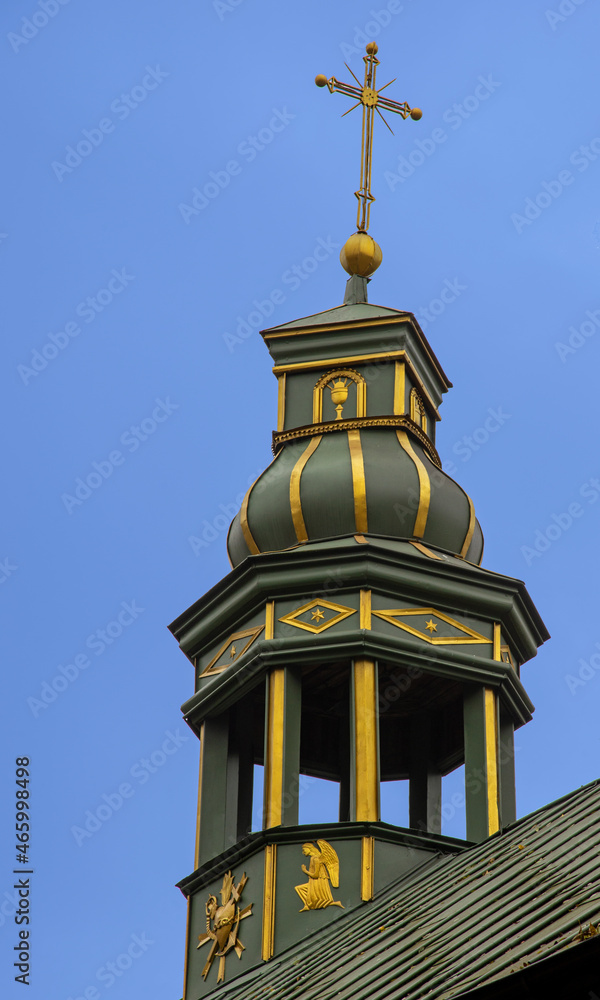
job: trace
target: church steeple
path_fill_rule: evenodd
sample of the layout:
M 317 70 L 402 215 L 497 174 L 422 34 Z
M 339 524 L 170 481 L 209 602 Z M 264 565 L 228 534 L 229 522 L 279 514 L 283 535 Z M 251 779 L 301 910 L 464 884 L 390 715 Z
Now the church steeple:
M 461 851 L 466 843 L 441 835 L 441 777 L 464 764 L 467 840 L 482 841 L 515 820 L 513 730 L 530 719 L 533 707 L 520 681 L 520 668 L 548 635 L 523 583 L 481 568 L 483 537 L 469 496 L 442 469 L 435 443 L 441 398 L 451 385 L 412 313 L 369 304 L 358 295 L 364 275 L 352 270 L 350 302 L 263 332 L 278 384 L 277 428 L 273 434 L 274 460 L 248 492 L 227 536 L 233 571 L 169 626 L 195 670 L 195 693 L 182 707 L 187 723 L 200 738 L 199 802 L 194 872 L 179 884 L 189 901 L 185 1000 L 196 1000 L 218 984 L 277 954 L 357 906 L 368 904 L 377 888 L 435 854 Z M 338 822 L 299 825 L 299 802 L 303 775 L 327 778 L 339 784 Z M 381 823 L 380 782 L 409 780 L 409 828 Z M 375 43 L 367 48 L 367 82 L 359 94 L 371 136 L 375 92 Z M 265 767 L 262 829 L 251 832 L 254 764 Z M 370 163 L 360 180 L 359 221 L 368 224 Z M 354 90 L 331 79 L 329 89 Z

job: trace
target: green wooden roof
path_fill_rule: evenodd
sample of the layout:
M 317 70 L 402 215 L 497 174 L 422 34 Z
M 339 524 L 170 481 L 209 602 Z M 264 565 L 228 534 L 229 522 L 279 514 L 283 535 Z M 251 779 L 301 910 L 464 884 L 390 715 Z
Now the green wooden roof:
M 393 318 L 411 316 L 412 314 L 404 311 L 369 303 L 361 303 L 349 305 L 342 305 L 261 331 L 265 334 L 308 327 L 326 325 L 334 323 L 355 322 L 388 317 Z
M 277 958 L 217 988 L 223 1000 L 402 1000 L 448 1000 L 569 949 L 592 937 L 600 920 L 600 781 L 596 781 L 550 804 L 512 825 L 505 832 L 454 856 L 439 856 L 386 887 L 376 898 Z

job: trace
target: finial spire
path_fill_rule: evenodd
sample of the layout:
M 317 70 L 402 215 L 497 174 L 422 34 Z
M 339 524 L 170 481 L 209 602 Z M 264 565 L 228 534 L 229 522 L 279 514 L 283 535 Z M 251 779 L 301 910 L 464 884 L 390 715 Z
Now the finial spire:
M 377 58 L 378 45 L 371 41 L 366 47 L 364 81 L 362 85 L 349 66 L 345 64 L 358 86 L 339 81 L 334 77 L 328 79 L 322 74 L 316 75 L 315 82 L 318 87 L 328 87 L 330 93 L 339 92 L 357 100 L 341 117 L 363 104 L 360 188 L 354 193 L 358 200 L 357 219 L 357 232 L 347 243 L 342 251 L 341 258 L 344 268 L 351 274 L 358 274 L 365 277 L 374 272 L 381 262 L 381 250 L 372 238 L 367 235 L 369 225 L 371 204 L 375 199 L 371 191 L 371 182 L 374 112 L 378 114 L 389 129 L 393 131 L 379 109 L 399 114 L 404 120 L 409 116 L 416 121 L 423 117 L 420 108 L 410 108 L 407 102 L 400 103 L 380 95 L 394 80 L 390 81 L 377 91 L 376 86 L 376 70 L 380 62 Z

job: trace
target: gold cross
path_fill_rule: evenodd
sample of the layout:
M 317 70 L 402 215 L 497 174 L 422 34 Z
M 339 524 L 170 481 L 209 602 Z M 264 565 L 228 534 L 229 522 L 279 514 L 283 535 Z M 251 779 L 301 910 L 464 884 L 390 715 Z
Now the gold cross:
M 417 108 L 411 109 L 407 103 L 398 103 L 380 95 L 395 79 L 377 90 L 375 85 L 376 69 L 380 62 L 376 57 L 378 47 L 374 41 L 365 46 L 367 54 L 363 59 L 365 63 L 365 77 L 362 85 L 349 66 L 345 64 L 358 86 L 343 83 L 332 77 L 328 80 L 323 74 L 316 75 L 315 82 L 318 87 L 327 87 L 331 93 L 337 91 L 357 100 L 356 102 L 343 116 L 362 104 L 363 108 L 361 166 L 360 189 L 354 193 L 359 202 L 357 213 L 357 231 L 366 233 L 368 229 L 371 204 L 375 199 L 371 192 L 371 178 L 374 111 L 380 116 L 388 128 L 393 131 L 381 113 L 380 108 L 399 114 L 404 120 L 409 116 L 416 121 L 422 117 L 422 111 Z

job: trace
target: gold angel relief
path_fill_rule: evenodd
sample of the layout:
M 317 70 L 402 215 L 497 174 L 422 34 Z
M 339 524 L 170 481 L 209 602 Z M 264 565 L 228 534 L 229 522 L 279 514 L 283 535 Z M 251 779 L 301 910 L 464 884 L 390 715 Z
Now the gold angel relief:
M 316 846 L 312 843 L 305 843 L 302 848 L 303 854 L 310 857 L 309 868 L 302 864 L 302 870 L 308 877 L 308 882 L 294 888 L 304 904 L 300 912 L 324 908 L 333 905 L 344 908 L 342 902 L 334 900 L 331 890 L 331 886 L 337 888 L 339 884 L 339 858 L 334 848 L 326 840 L 319 839 Z

